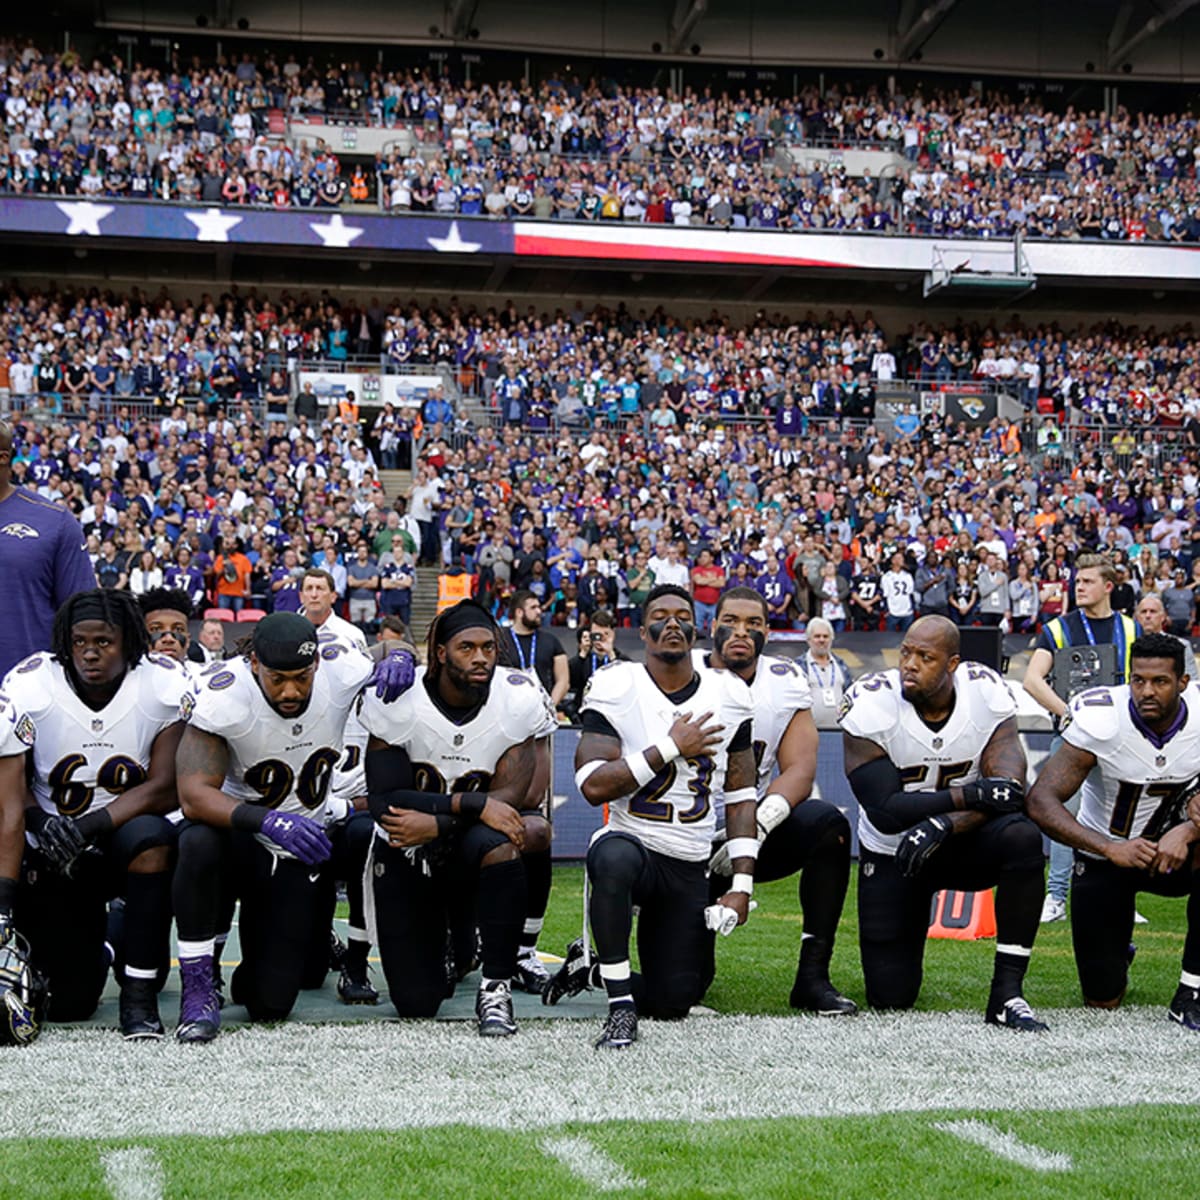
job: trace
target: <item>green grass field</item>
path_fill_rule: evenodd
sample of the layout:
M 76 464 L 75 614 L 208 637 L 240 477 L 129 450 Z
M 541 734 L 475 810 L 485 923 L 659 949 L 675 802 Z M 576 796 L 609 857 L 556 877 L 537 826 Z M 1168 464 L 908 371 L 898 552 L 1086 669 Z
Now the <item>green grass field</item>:
M 794 880 L 761 886 L 750 925 L 719 942 L 718 979 L 706 1000 L 721 1016 L 666 1025 L 644 1022 L 641 1043 L 623 1055 L 599 1055 L 589 1047 L 597 1021 L 523 1021 L 518 1038 L 482 1043 L 468 1022 L 327 1024 L 227 1031 L 213 1046 L 125 1045 L 106 1029 L 50 1030 L 30 1050 L 0 1054 L 0 1197 L 345 1197 L 448 1196 L 582 1197 L 600 1194 L 685 1197 L 1153 1197 L 1190 1192 L 1200 1166 L 1200 1039 L 1167 1021 L 1164 1009 L 1178 978 L 1184 903 L 1144 896 L 1128 1007 L 1112 1015 L 1081 1010 L 1066 923 L 1041 928 L 1026 993 L 1053 1028 L 1046 1036 L 1020 1037 L 982 1025 L 993 943 L 930 942 L 919 1012 L 830 1020 L 790 1015 L 787 1004 L 800 931 Z M 559 867 L 541 948 L 559 953 L 580 930 L 582 871 Z M 835 981 L 862 1002 L 852 886 L 834 963 Z

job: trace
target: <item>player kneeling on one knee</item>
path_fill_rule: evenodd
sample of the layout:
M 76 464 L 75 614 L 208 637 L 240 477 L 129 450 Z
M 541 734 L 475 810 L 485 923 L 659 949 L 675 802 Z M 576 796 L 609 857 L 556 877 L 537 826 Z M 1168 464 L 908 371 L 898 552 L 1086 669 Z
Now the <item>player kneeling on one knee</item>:
M 33 967 L 46 975 L 50 989 L 49 1020 L 86 1021 L 96 1009 L 113 955 L 106 943 L 107 901 L 120 895 L 126 902 L 120 970 L 120 1029 L 130 1040 L 163 1036 L 157 1005 L 158 980 L 169 959 L 171 863 L 175 832 L 163 815 L 176 806 L 174 756 L 182 729 L 180 707 L 191 686 L 183 669 L 170 659 L 148 654 L 148 639 L 140 611 L 130 594 L 97 589 L 76 594 L 55 615 L 52 652 L 26 658 L 6 676 L 0 716 L 0 790 L 7 815 L 0 836 L 0 928 L 14 921 L 29 940 Z M 22 857 L 22 823 L 27 837 L 19 888 L 14 880 Z M 28 799 L 27 760 L 31 760 L 32 806 L 23 814 Z
M 1127 990 L 1136 895 L 1140 892 L 1187 898 L 1187 924 L 1180 981 L 1168 1010 L 1170 1018 L 1190 1030 L 1200 1031 L 1200 784 L 1200 692 L 1184 672 L 1184 644 L 1172 635 L 1144 634 L 1133 643 L 1128 685 L 1088 689 L 1072 699 L 1062 732 L 1063 743 L 1043 768 L 1029 796 L 1029 813 L 1049 836 L 1075 850 L 1071 919 L 1075 958 L 1085 1003 L 1091 1007 L 1116 1008 Z M 1083 787 L 1077 819 L 1063 805 Z
M 586 861 L 591 891 L 589 916 L 610 1011 L 596 1047 L 623 1048 L 637 1039 L 637 1014 L 666 1018 L 682 1018 L 703 995 L 711 952 L 710 927 L 729 932 L 748 918 L 757 853 L 755 771 L 751 729 L 752 697 L 744 682 L 727 671 L 696 670 L 690 655 L 695 636 L 692 600 L 683 588 L 666 584 L 651 590 L 644 609 L 645 665 L 620 660 L 600 668 L 591 677 L 581 705 L 584 731 L 576 753 L 576 783 L 592 805 L 609 804 L 609 824 L 593 841 Z M 723 790 L 732 880 L 715 905 L 709 906 L 706 872 L 716 820 L 713 798 L 716 787 Z M 639 906 L 638 940 L 641 975 L 630 972 L 629 951 L 634 904 Z M 555 996 L 563 991 L 553 980 L 547 991 Z
M 845 769 L 859 805 L 859 900 L 860 946 L 868 1003 L 877 1008 L 911 1008 L 919 995 L 932 894 L 943 888 L 970 892 L 996 886 L 997 947 L 986 1021 L 1023 1032 L 1045 1030 L 1023 997 L 1022 986 L 1040 916 L 1044 861 L 1039 830 L 1022 812 L 1027 763 L 1016 731 L 1016 702 L 1002 678 L 985 665 L 960 661 L 958 628 L 946 618 L 929 615 L 911 625 L 900 648 L 900 669 L 864 675 L 845 694 L 839 719 L 844 733 Z

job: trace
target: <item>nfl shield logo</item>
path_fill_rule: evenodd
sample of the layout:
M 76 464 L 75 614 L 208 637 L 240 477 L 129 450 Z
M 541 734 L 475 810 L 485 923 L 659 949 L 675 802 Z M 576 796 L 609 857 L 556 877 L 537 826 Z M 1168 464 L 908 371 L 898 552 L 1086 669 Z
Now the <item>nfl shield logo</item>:
M 1155 757 L 1155 765 L 1160 768 L 1164 767 L 1166 764 L 1166 756 L 1161 754 Z
M 932 741 L 932 748 L 939 751 L 943 745 L 943 739 L 940 737 L 935 737 Z
M 102 731 L 103 727 L 103 721 L 100 719 L 93 719 L 91 723 L 92 732 L 98 733 Z
M 302 731 L 303 725 L 298 723 L 292 726 L 292 736 L 298 736 Z
M 460 733 L 454 736 L 453 743 L 456 748 L 462 746 L 464 739 L 464 735 Z

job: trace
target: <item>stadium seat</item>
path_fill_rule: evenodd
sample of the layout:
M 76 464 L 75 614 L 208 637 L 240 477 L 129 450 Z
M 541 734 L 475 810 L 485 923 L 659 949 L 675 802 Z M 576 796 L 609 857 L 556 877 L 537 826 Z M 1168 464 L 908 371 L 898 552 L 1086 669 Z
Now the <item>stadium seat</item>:
M 205 610 L 203 616 L 206 620 L 210 619 L 220 621 L 229 622 L 233 622 L 237 619 L 235 614 L 230 610 L 219 608 L 210 608 Z
M 266 611 L 258 608 L 244 608 L 236 616 L 237 621 L 241 623 L 256 623 L 267 615 Z

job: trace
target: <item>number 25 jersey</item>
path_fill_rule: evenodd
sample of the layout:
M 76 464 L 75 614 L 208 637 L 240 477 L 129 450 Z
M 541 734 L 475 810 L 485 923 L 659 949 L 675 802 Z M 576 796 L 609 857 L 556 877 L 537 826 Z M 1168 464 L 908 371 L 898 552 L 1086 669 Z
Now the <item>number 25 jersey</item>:
M 160 732 L 179 720 L 181 703 L 193 689 L 187 672 L 172 659 L 156 654 L 146 655 L 124 678 L 114 698 L 100 711 L 85 705 L 69 682 L 64 668 L 48 654 L 37 654 L 21 662 L 5 677 L 4 688 L 12 709 L 13 725 L 0 756 L 33 751 L 33 794 L 40 808 L 49 813 L 79 816 L 90 809 L 105 807 L 123 792 L 146 781 L 153 742 Z
M 844 694 L 838 723 L 845 732 L 878 744 L 899 771 L 905 792 L 937 791 L 976 780 L 980 774 L 980 757 L 996 728 L 1017 712 L 1016 702 L 1004 680 L 990 668 L 974 662 L 961 662 L 952 675 L 956 704 L 947 722 L 935 730 L 923 721 L 912 704 L 903 697 L 898 669 L 861 676 Z M 873 825 L 863 806 L 859 806 L 858 839 L 869 851 L 893 855 L 904 834 L 884 834 Z
M 585 690 L 581 708 L 585 716 L 590 713 L 602 718 L 620 740 L 623 757 L 644 750 L 663 739 L 679 716 L 687 711 L 694 718 L 712 712 L 712 723 L 724 726 L 719 746 L 712 755 L 673 760 L 646 785 L 609 804 L 608 831 L 630 833 L 648 849 L 685 861 L 707 861 L 717 820 L 713 794 L 724 786 L 730 746 L 741 727 L 753 717 L 752 690 L 737 676 L 726 670 L 702 669 L 696 674 L 697 688 L 684 699 L 676 701 L 658 687 L 643 664 L 618 660 L 595 671 Z

